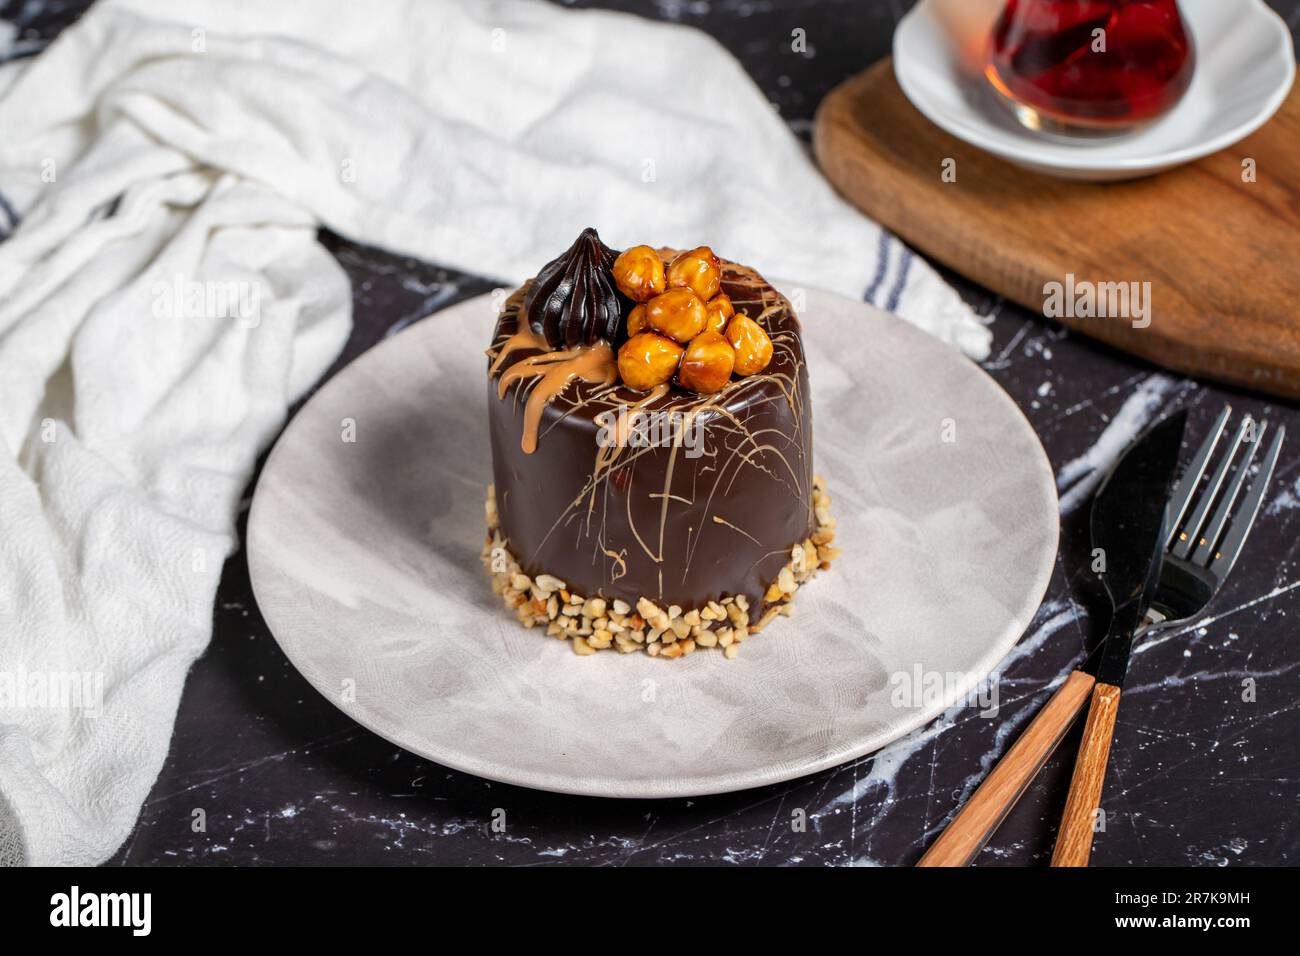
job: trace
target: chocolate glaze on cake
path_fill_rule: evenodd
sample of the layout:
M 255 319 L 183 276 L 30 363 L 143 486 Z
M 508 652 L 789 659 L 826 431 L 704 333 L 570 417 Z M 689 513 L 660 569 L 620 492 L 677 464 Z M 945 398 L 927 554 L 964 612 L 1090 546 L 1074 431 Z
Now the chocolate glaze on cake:
M 813 531 L 811 428 L 807 374 L 798 321 L 788 301 L 751 269 L 723 261 L 721 291 L 768 332 L 775 348 L 771 363 L 762 373 L 731 381 L 719 394 L 698 395 L 667 384 L 642 393 L 620 384 L 613 346 L 604 340 L 554 351 L 522 314 L 530 282 L 505 302 L 488 355 L 488 405 L 496 500 L 502 533 L 528 575 L 554 574 L 577 593 L 636 603 L 643 596 L 664 607 L 697 608 L 726 596 L 745 595 L 755 608 L 790 556 L 791 549 Z M 649 446 L 600 442 L 597 437 L 619 432 L 618 415 L 638 411 L 679 413 L 682 426 L 702 438 L 702 454 L 692 458 L 680 431 L 674 442 Z

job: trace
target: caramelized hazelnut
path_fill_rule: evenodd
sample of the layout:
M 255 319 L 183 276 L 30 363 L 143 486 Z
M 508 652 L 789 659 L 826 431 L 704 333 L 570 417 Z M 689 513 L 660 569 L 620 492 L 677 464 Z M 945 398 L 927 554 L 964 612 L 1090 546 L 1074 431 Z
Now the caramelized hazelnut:
M 724 293 L 719 293 L 706 303 L 706 330 L 716 332 L 720 334 L 724 333 L 731 318 L 735 313 L 734 307 L 729 297 Z
M 680 254 L 671 261 L 667 273 L 667 283 L 670 288 L 689 288 L 706 301 L 716 295 L 720 289 L 721 273 L 719 259 L 707 245 Z
M 689 342 L 705 328 L 707 314 L 704 302 L 692 290 L 685 288 L 672 288 L 650 300 L 646 305 L 646 318 L 650 327 L 682 344 Z
M 678 372 L 678 380 L 681 385 L 700 393 L 709 394 L 720 391 L 730 380 L 736 357 L 735 352 L 725 337 L 716 332 L 706 331 L 696 336 L 686 347 Z
M 618 370 L 625 385 L 636 390 L 647 390 L 669 381 L 675 372 L 684 350 L 680 345 L 670 339 L 652 332 L 642 332 L 627 340 L 620 349 L 618 355 Z
M 655 250 L 646 245 L 639 245 L 626 250 L 617 257 L 612 268 L 613 277 L 620 291 L 636 302 L 645 302 L 664 291 L 666 287 L 663 261 Z
M 647 328 L 646 307 L 644 303 L 634 306 L 628 316 L 627 323 L 627 332 L 629 336 L 635 335 Z
M 773 345 L 769 336 L 759 324 L 742 313 L 738 313 L 730 320 L 725 335 L 735 351 L 735 374 L 746 376 L 761 372 L 770 363 L 773 353 Z

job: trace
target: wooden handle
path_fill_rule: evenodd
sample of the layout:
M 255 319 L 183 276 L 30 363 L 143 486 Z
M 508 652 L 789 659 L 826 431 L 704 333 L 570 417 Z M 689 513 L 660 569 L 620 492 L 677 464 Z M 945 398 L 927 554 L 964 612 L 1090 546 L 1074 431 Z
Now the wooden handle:
M 963 866 L 970 863 L 1000 824 L 1045 763 L 1086 703 L 1096 680 L 1090 675 L 1076 670 L 1071 673 L 917 864 L 926 867 Z
M 1093 690 L 1091 703 L 1051 863 L 1055 867 L 1083 867 L 1088 865 L 1094 833 L 1094 814 L 1100 804 L 1108 758 L 1121 692 L 1118 686 L 1098 682 Z

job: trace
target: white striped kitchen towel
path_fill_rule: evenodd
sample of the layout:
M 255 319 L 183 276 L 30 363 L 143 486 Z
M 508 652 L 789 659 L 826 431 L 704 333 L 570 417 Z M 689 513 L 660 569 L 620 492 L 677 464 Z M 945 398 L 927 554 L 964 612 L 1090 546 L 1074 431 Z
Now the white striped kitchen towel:
M 165 758 L 186 672 L 210 638 L 212 604 L 223 561 L 235 548 L 236 508 L 258 455 L 280 429 L 288 406 L 326 370 L 348 336 L 351 298 L 345 275 L 315 237 L 322 224 L 351 239 L 511 283 L 523 279 L 594 223 L 610 246 L 704 244 L 773 275 L 872 299 L 977 357 L 987 351 L 989 332 L 930 268 L 835 195 L 800 145 L 733 58 L 700 32 L 605 12 L 569 11 L 546 3 L 411 0 L 268 3 L 263 0 L 102 0 L 40 54 L 0 64 L 0 310 L 0 861 L 45 864 L 102 862 L 125 840 Z M 250 289 L 256 308 L 230 313 L 171 290 Z

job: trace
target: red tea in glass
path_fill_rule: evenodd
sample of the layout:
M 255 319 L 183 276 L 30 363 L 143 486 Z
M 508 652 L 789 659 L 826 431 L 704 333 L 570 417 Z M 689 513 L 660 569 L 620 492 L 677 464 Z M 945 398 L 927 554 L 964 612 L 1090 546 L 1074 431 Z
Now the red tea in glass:
M 1066 132 L 1121 132 L 1158 118 L 1175 105 L 1188 87 L 1194 67 L 1194 50 L 1175 0 L 1009 0 L 993 30 L 986 76 L 1024 124 L 1035 129 Z

